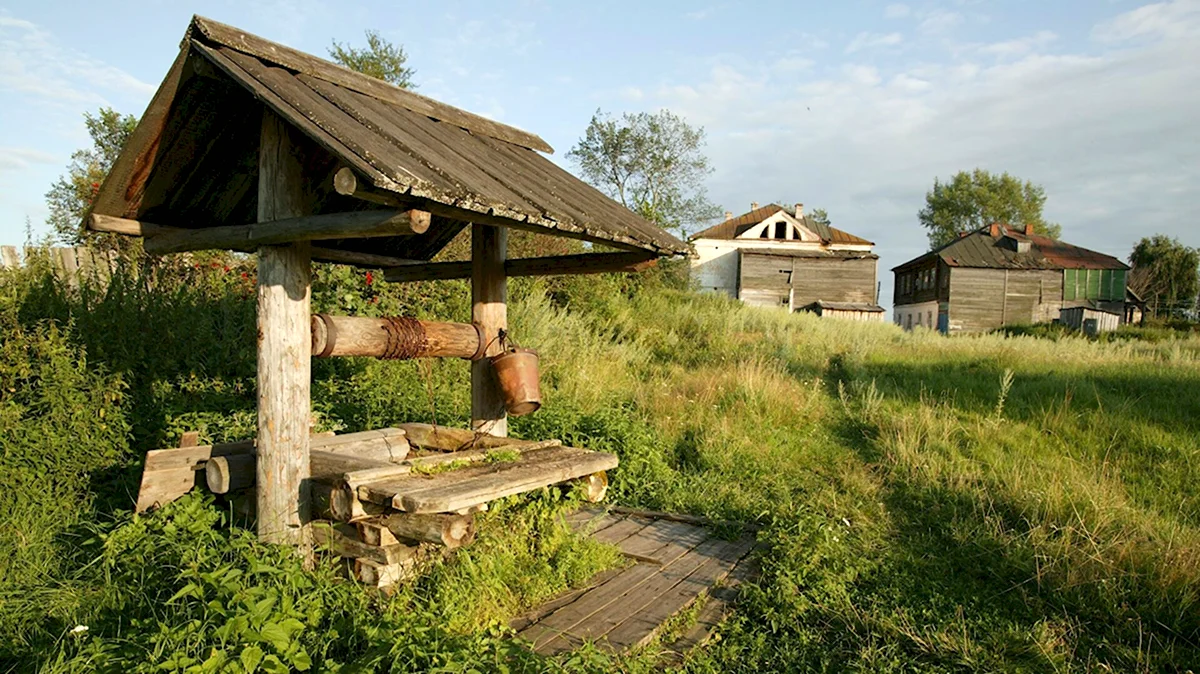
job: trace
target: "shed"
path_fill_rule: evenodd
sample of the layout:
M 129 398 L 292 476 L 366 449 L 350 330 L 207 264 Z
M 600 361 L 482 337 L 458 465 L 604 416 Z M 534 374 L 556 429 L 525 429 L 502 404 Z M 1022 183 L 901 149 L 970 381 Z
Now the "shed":
M 1060 312 L 1059 322 L 1074 330 L 1082 331 L 1091 336 L 1104 332 L 1110 332 L 1118 329 L 1122 321 L 1123 315 L 1093 306 L 1075 306 L 1073 307 L 1063 308 Z
M 857 321 L 885 321 L 885 310 L 878 305 L 867 303 L 829 302 L 818 300 L 800 308 L 800 311 L 813 313 L 823 318 L 832 318 Z
M 258 434 L 255 442 L 235 447 L 182 448 L 182 464 L 148 459 L 142 489 L 147 490 L 152 465 L 185 474 L 160 477 L 173 485 L 190 486 L 188 471 L 204 465 L 249 469 L 250 475 L 218 474 L 223 483 L 257 483 L 257 528 L 262 539 L 309 548 L 318 485 L 332 482 L 328 510 L 356 523 L 363 539 L 342 543 L 363 564 L 394 564 L 400 552 L 382 548 L 378 521 L 368 537 L 361 522 L 372 512 L 411 534 L 419 516 L 461 517 L 495 498 L 579 478 L 603 492 L 603 471 L 616 465 L 615 455 L 545 443 L 507 441 L 507 413 L 528 410 L 507 400 L 492 359 L 507 352 L 506 278 L 512 276 L 640 270 L 660 257 L 687 253 L 686 244 L 587 185 L 539 154 L 553 150 L 538 136 L 407 91 L 221 23 L 194 16 L 174 62 L 99 192 L 86 223 L 92 230 L 144 237 L 144 250 L 155 255 L 217 248 L 258 254 Z M 391 358 L 456 357 L 471 361 L 472 430 L 384 429 L 350 441 L 310 440 L 310 358 L 349 355 Z M 310 259 L 384 269 L 389 281 L 471 278 L 472 324 L 427 322 L 405 317 L 314 316 L 310 311 Z M 441 473 L 432 480 L 411 477 L 417 465 L 403 457 L 410 445 L 433 451 L 463 449 L 461 461 L 478 461 L 487 449 L 505 445 L 521 453 L 515 462 Z M 594 253 L 508 260 L 507 231 L 516 228 L 595 243 Z M 471 227 L 471 260 L 431 264 L 430 259 L 466 227 Z M 382 446 L 390 461 L 344 453 L 364 443 Z M 408 435 L 397 461 L 395 438 Z

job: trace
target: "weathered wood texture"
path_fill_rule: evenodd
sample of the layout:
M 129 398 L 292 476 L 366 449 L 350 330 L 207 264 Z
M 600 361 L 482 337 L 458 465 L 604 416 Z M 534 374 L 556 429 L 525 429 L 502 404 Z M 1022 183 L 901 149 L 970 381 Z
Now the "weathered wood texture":
M 398 539 L 411 541 L 432 543 L 451 549 L 470 544 L 474 540 L 476 531 L 473 515 L 438 514 L 421 514 L 399 513 L 385 516 L 379 519 L 379 523 Z
M 141 486 L 135 508 L 139 512 L 168 503 L 191 491 L 199 479 L 206 480 L 208 463 L 215 458 L 248 456 L 255 452 L 255 441 L 247 441 L 200 446 L 186 443 L 192 434 L 186 434 L 179 448 L 153 450 L 147 452 Z M 310 475 L 340 479 L 345 473 L 384 465 L 391 461 L 401 461 L 408 453 L 403 430 L 397 429 L 381 429 L 342 435 L 317 434 L 310 437 Z M 255 471 L 253 464 L 247 469 L 243 461 L 234 459 L 233 470 L 249 471 L 252 485 Z M 221 473 L 232 473 L 229 464 L 216 470 L 218 483 L 222 480 Z M 230 477 L 230 483 L 244 483 L 244 477 Z M 197 477 L 197 471 L 206 473 Z
M 311 343 L 310 330 L 310 253 L 307 241 L 280 246 L 264 246 L 258 250 L 257 299 L 258 333 L 257 381 L 258 389 L 258 423 L 256 477 L 258 534 L 266 542 L 294 545 L 307 556 L 310 542 L 305 529 L 311 515 L 308 495 Z M 260 146 L 258 204 L 259 220 L 266 222 L 302 216 L 308 207 L 303 167 L 292 146 L 288 124 L 272 113 L 264 110 Z
M 227 25 L 198 16 L 193 19 L 191 29 L 218 43 L 234 46 L 256 56 L 282 64 L 291 69 L 404 108 L 415 113 L 454 124 L 472 132 L 549 153 L 554 151 L 545 141 L 533 134 L 453 107 L 304 53 L 263 39 Z
M 485 341 L 484 358 L 473 362 L 471 369 L 471 426 L 475 430 L 502 437 L 507 435 L 507 416 L 502 392 L 492 364 L 486 358 L 503 352 L 505 346 L 500 334 L 507 329 L 507 284 L 504 267 L 507 254 L 507 229 L 478 224 L 472 226 L 471 242 L 472 258 L 472 322 L 480 328 Z
M 1007 325 L 1023 325 L 1055 319 L 1062 306 L 1062 272 L 1058 270 L 1027 270 L 968 268 L 955 267 L 950 269 L 949 286 L 949 332 L 970 332 L 987 331 Z
M 470 449 L 487 449 L 503 447 L 523 448 L 535 445 L 545 446 L 546 441 L 521 440 L 507 437 L 501 438 L 480 432 L 421 423 L 406 423 L 399 426 L 404 432 L 412 445 L 424 449 L 451 452 L 459 452 Z M 558 444 L 562 442 L 553 441 Z
M 763 254 L 742 251 L 739 275 L 740 299 L 751 305 L 769 307 L 790 307 L 796 309 L 818 300 L 833 302 L 875 303 L 877 258 L 869 257 L 855 259 L 827 258 L 802 258 Z
M 394 564 L 412 559 L 417 553 L 417 547 L 399 543 L 385 546 L 371 545 L 362 541 L 355 527 L 347 524 L 318 521 L 311 525 L 312 536 L 315 543 L 325 551 L 338 556 L 362 559 L 381 564 Z
M 160 227 L 146 239 L 144 248 L 150 254 L 163 254 L 212 249 L 252 251 L 260 246 L 302 241 L 400 236 L 409 236 L 426 232 L 430 225 L 430 213 L 417 210 L 398 211 L 384 210 L 369 210 L 283 218 L 246 225 L 204 227 L 189 229 L 174 227 L 166 228 Z
M 358 356 L 399 359 L 423 357 L 446 357 L 470 359 L 482 353 L 481 331 L 473 324 L 424 321 L 403 317 L 387 317 L 379 318 L 321 315 L 312 315 L 311 322 L 312 353 L 316 357 Z
M 617 457 L 611 454 L 566 447 L 553 447 L 522 452 L 517 460 L 494 463 L 484 463 L 429 475 L 417 473 L 359 485 L 356 494 L 362 500 L 389 506 L 410 513 L 433 513 L 457 511 L 512 495 L 567 481 L 617 467 Z
M 656 258 L 640 252 L 621 252 L 617 253 L 590 253 L 532 258 L 517 258 L 504 262 L 505 276 L 516 277 L 559 275 L 573 275 L 643 271 L 655 264 Z M 440 262 L 417 266 L 403 266 L 385 270 L 385 280 L 392 282 L 403 282 L 471 278 L 473 265 L 469 262 Z
M 153 223 L 92 213 L 88 218 L 88 228 L 93 231 L 139 237 L 154 237 L 161 234 L 190 231 L 182 228 L 165 226 Z M 316 246 L 311 246 L 312 259 L 322 261 L 353 265 L 362 267 L 389 268 L 411 264 L 428 264 L 424 261 L 404 259 L 383 255 Z
M 733 542 L 712 538 L 704 528 L 687 523 L 608 515 L 597 518 L 586 512 L 582 517 L 572 517 L 572 523 L 582 531 L 592 530 L 592 539 L 617 545 L 626 556 L 639 562 L 614 573 L 606 573 L 582 591 L 572 591 L 515 620 L 512 626 L 537 652 L 550 655 L 575 648 L 587 641 L 596 641 L 601 648 L 623 650 L 643 645 L 655 637 L 665 622 L 710 590 L 737 569 L 744 569 L 733 581 L 740 582 L 749 577 L 748 555 L 754 543 L 753 537 L 747 536 Z M 721 593 L 726 601 L 733 601 L 730 593 Z

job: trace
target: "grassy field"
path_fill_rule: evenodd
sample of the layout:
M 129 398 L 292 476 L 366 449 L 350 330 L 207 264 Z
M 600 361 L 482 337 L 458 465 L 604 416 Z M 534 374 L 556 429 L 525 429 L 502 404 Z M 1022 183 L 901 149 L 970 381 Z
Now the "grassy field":
M 607 277 L 553 284 L 515 283 L 509 319 L 519 341 L 542 352 L 545 408 L 512 424 L 514 435 L 553 438 L 620 454 L 610 499 L 627 504 L 761 524 L 763 573 L 714 642 L 685 663 L 688 671 L 1037 672 L 1185 672 L 1200 659 L 1200 338 L 1114 341 L 991 336 L 957 338 L 756 310 L 662 286 Z M 331 564 L 306 573 L 287 555 L 259 544 L 209 499 L 196 495 L 147 518 L 127 513 L 141 453 L 194 428 L 213 440 L 249 437 L 253 427 L 253 309 L 242 268 L 219 261 L 118 281 L 104 293 L 70 293 L 35 268 L 0 281 L 0 671 L 649 671 L 655 648 L 616 660 L 590 648 L 552 662 L 532 655 L 508 639 L 506 618 L 616 562 L 614 552 L 568 534 L 553 515 L 575 503 L 554 490 L 507 501 L 484 518 L 478 542 L 387 599 L 338 580 Z M 467 367 L 457 362 L 394 363 L 348 360 L 314 366 L 314 405 L 324 429 L 355 430 L 414 420 L 463 425 L 468 408 Z M 468 310 L 464 285 L 379 290 L 346 271 L 325 270 L 314 293 L 318 309 L 357 313 L 407 311 L 460 321 Z

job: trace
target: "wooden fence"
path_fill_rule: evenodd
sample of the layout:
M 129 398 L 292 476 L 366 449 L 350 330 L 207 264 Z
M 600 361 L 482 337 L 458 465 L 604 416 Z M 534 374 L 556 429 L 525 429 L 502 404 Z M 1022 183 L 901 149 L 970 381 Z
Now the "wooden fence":
M 0 268 L 19 268 L 34 256 L 47 258 L 57 277 L 74 287 L 78 286 L 80 278 L 105 280 L 111 273 L 116 258 L 113 252 L 98 251 L 84 247 L 44 247 L 20 249 L 16 246 L 0 246 Z

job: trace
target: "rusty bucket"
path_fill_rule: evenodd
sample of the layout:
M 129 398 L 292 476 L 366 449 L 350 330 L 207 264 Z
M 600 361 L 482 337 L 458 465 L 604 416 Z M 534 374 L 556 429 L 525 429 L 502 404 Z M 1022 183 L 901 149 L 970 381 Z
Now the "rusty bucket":
M 539 409 L 541 404 L 538 363 L 538 354 L 534 350 L 514 347 L 490 358 L 494 368 L 504 397 L 506 410 L 511 416 L 520 416 L 531 413 Z

